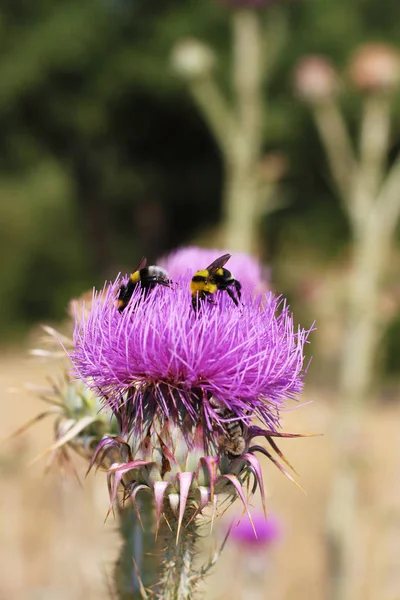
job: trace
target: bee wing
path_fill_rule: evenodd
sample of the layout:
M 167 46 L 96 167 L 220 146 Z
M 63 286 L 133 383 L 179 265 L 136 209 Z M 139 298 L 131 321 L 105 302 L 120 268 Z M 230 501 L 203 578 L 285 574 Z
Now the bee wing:
M 230 258 L 232 254 L 224 254 L 211 263 L 207 268 L 211 275 L 213 273 L 224 266 Z
M 139 263 L 134 272 L 139 271 L 146 266 L 147 262 L 147 259 L 144 257 L 142 257 Z

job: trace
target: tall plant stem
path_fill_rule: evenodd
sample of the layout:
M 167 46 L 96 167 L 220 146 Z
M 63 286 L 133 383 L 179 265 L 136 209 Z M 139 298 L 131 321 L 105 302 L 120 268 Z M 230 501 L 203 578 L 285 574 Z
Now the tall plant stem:
M 143 600 L 142 586 L 154 585 L 158 580 L 160 562 L 155 551 L 154 510 L 153 504 L 150 499 L 146 497 L 146 501 L 138 500 L 142 524 L 139 520 L 133 506 L 129 503 L 119 509 L 119 521 L 122 544 L 119 557 L 115 569 L 115 578 L 116 590 L 119 600 Z
M 232 10 L 232 44 L 233 48 L 232 65 L 232 98 L 226 98 L 213 73 L 213 67 L 208 60 L 209 54 L 195 44 L 191 46 L 196 55 L 201 54 L 203 67 L 201 71 L 197 68 L 190 73 L 186 65 L 183 72 L 178 70 L 188 83 L 189 90 L 220 149 L 224 170 L 222 242 L 226 248 L 236 251 L 250 252 L 259 250 L 258 228 L 260 217 L 270 209 L 277 209 L 269 201 L 275 186 L 275 179 L 266 185 L 261 175 L 262 139 L 263 121 L 265 117 L 263 87 L 267 83 L 282 44 L 286 36 L 286 22 L 281 13 L 275 13 L 265 24 L 258 10 L 244 8 Z
M 261 151 L 262 102 L 261 92 L 262 68 L 261 56 L 263 44 L 260 18 L 256 11 L 248 9 L 234 11 L 232 16 L 233 36 L 233 81 L 236 105 L 236 126 L 230 149 L 225 155 L 226 182 L 223 205 L 225 247 L 232 249 L 249 252 L 257 246 L 256 233 L 257 219 L 260 208 L 260 195 L 257 170 L 259 164 Z
M 361 569 L 360 561 L 362 554 L 361 550 L 359 506 L 359 472 L 362 459 L 359 443 L 364 425 L 365 404 L 369 396 L 377 342 L 379 337 L 378 300 L 381 274 L 388 255 L 388 244 L 382 233 L 372 227 L 373 231 L 369 232 L 367 227 L 362 237 L 354 242 L 353 266 L 350 275 L 348 324 L 344 343 L 339 384 L 339 408 L 333 434 L 336 453 L 336 461 L 331 487 L 331 493 L 328 506 L 328 532 L 331 586 L 331 600 L 355 600 L 359 583 L 357 579 Z
M 195 571 L 194 565 L 194 561 L 196 553 L 196 543 L 198 538 L 197 527 L 194 519 L 188 525 L 188 520 L 184 518 L 178 539 L 177 536 L 177 519 L 175 515 L 171 513 L 166 515 L 166 520 L 160 532 L 163 537 L 165 544 L 164 566 L 157 597 L 160 600 L 192 600 L 194 591 L 200 575 Z
M 327 101 L 314 106 L 314 116 L 320 137 L 325 147 L 325 151 L 332 177 L 343 205 L 345 211 L 348 212 L 348 198 L 354 174 L 355 164 L 355 159 L 349 133 L 341 111 L 334 99 L 328 99 Z
M 348 311 L 339 378 L 339 405 L 333 433 L 335 452 L 335 460 L 327 518 L 328 552 L 331 600 L 357 600 L 360 587 L 359 579 L 362 546 L 358 494 L 361 451 L 359 445 L 367 402 L 370 395 L 375 355 L 380 332 L 379 297 L 382 279 L 400 209 L 399 193 L 394 193 L 393 179 L 399 184 L 400 172 L 396 164 L 385 178 L 384 167 L 388 147 L 390 114 L 390 104 L 388 96 L 369 96 L 365 101 L 360 137 L 359 160 L 355 159 L 344 119 L 334 100 L 315 108 L 316 122 L 328 156 L 332 174 L 348 217 L 352 233 L 352 252 L 348 291 Z

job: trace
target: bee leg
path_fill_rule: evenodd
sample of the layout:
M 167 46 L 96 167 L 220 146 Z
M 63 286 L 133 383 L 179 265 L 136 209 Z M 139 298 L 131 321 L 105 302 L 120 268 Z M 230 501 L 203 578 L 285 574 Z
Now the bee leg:
M 143 300 L 146 300 L 147 297 L 151 289 L 152 289 L 156 286 L 152 284 L 148 284 L 150 285 L 141 285 L 141 293 Z
M 192 306 L 195 311 L 197 311 L 198 308 L 201 300 L 200 299 L 198 295 L 197 294 L 192 296 Z
M 239 281 L 235 280 L 234 279 L 234 284 L 233 284 L 235 288 L 236 294 L 239 301 L 241 298 L 241 287 L 242 287 Z
M 123 304 L 123 308 L 126 308 L 129 303 L 131 299 L 135 289 L 138 284 L 131 281 L 133 280 L 129 279 L 125 287 L 124 293 L 122 297 Z
M 233 292 L 228 286 L 227 288 L 225 288 L 229 296 L 232 300 L 234 302 L 235 306 L 238 306 L 238 301 Z
M 122 300 L 126 292 L 126 286 L 122 284 L 119 289 L 118 300 Z
M 211 304 L 216 304 L 214 300 L 212 298 L 210 292 L 202 291 L 201 292 L 197 292 L 197 294 L 193 296 L 192 297 L 192 305 L 195 311 L 199 308 L 202 302 L 206 301 Z
M 126 287 L 125 285 L 121 285 L 119 289 L 119 292 L 116 305 L 120 313 L 121 312 L 122 312 L 126 305 L 125 300 L 126 291 Z
M 200 308 L 201 304 L 206 298 L 206 296 L 204 292 L 197 292 L 196 294 L 192 296 L 192 306 L 195 311 L 196 311 Z

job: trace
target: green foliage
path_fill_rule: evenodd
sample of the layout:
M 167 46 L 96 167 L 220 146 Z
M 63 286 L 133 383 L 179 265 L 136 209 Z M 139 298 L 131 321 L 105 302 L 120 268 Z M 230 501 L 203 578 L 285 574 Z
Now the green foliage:
M 192 35 L 210 43 L 218 54 L 218 77 L 228 97 L 230 93 L 230 33 L 229 10 L 215 0 L 85 0 L 4 0 L 0 20 L 0 226 L 3 263 L 0 275 L 0 324 L 3 330 L 40 319 L 62 317 L 69 298 L 118 271 L 131 268 L 143 253 L 153 260 L 168 248 L 184 242 L 219 218 L 221 171 L 220 159 L 212 138 L 169 65 L 169 53 L 176 40 Z M 396 0 L 387 0 L 384 11 L 374 0 L 304 0 L 284 7 L 289 26 L 289 36 L 265 94 L 268 107 L 265 129 L 265 150 L 278 149 L 290 158 L 285 194 L 288 206 L 275 221 L 276 227 L 274 252 L 278 252 L 283 230 L 293 231 L 301 244 L 321 244 L 327 255 L 338 250 L 334 232 L 342 229 L 343 219 L 331 192 L 328 171 L 307 111 L 296 103 L 291 91 L 290 74 L 298 57 L 309 52 L 328 53 L 339 67 L 345 67 L 350 53 L 362 41 L 370 38 L 397 41 L 400 6 Z M 348 106 L 356 120 L 358 100 Z M 322 235 L 329 220 L 331 235 Z
M 383 359 L 384 365 L 384 374 L 388 377 L 397 377 L 400 369 L 400 316 L 397 316 L 390 324 L 385 334 L 382 345 L 384 350 L 384 355 Z
M 27 322 L 41 317 L 44 306 L 50 317 L 58 316 L 61 304 L 70 290 L 73 273 L 72 264 L 81 260 L 84 248 L 77 233 L 71 202 L 70 182 L 66 174 L 54 160 L 44 157 L 35 169 L 27 170 L 18 178 L 3 174 L 0 178 L 0 252 L 4 260 L 4 267 L 0 272 L 0 300 L 2 308 L 2 316 L 6 325 L 16 319 Z

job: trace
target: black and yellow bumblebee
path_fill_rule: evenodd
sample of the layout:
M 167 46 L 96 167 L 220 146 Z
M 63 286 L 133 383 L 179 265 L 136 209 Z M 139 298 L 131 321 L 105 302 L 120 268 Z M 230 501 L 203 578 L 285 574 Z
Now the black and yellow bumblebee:
M 194 275 L 191 281 L 190 286 L 192 297 L 192 307 L 196 310 L 200 301 L 206 300 L 212 302 L 212 294 L 219 290 L 226 292 L 237 307 L 241 296 L 241 285 L 224 266 L 230 258 L 231 254 L 225 254 L 211 263 L 206 269 L 197 271 Z
M 131 274 L 127 283 L 120 286 L 117 301 L 117 307 L 120 313 L 127 307 L 137 285 L 140 285 L 144 292 L 144 296 L 157 285 L 161 285 L 169 287 L 172 282 L 169 280 L 167 271 L 161 267 L 155 265 L 147 266 L 147 259 L 143 257 L 140 262 L 135 271 Z
M 211 406 L 219 418 L 224 419 L 236 419 L 216 426 L 218 447 L 220 453 L 225 455 L 232 460 L 241 456 L 245 453 L 247 448 L 246 435 L 248 427 L 244 421 L 237 419 L 235 413 L 226 408 L 224 404 L 212 396 L 209 401 Z

